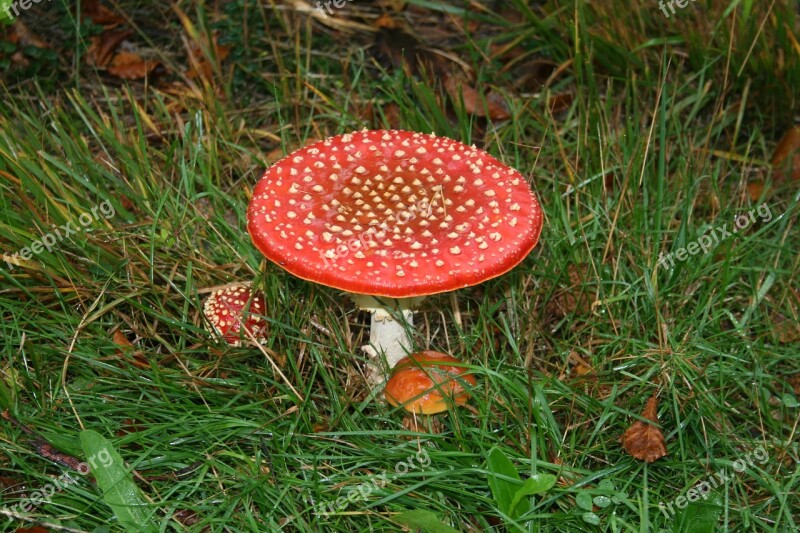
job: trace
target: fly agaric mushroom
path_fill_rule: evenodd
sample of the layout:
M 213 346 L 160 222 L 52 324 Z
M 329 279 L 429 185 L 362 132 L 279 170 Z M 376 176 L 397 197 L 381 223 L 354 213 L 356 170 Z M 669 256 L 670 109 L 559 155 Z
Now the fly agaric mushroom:
M 541 207 L 522 174 L 483 151 L 448 138 L 406 131 L 365 130 L 322 140 L 294 152 L 270 167 L 256 186 L 247 212 L 248 230 L 257 248 L 270 260 L 298 277 L 352 293 L 357 304 L 372 313 L 370 346 L 363 348 L 376 359 L 383 351 L 390 369 L 413 349 L 407 326 L 412 325 L 412 310 L 419 297 L 475 285 L 505 273 L 522 261 L 537 243 L 543 222 Z
M 461 363 L 454 357 L 437 351 L 428 350 L 412 354 L 400 360 L 394 368 L 385 388 L 384 392 L 389 405 L 402 406 L 410 413 L 428 415 L 443 412 L 453 406 L 465 404 L 469 398 L 469 391 L 464 387 L 464 383 L 475 386 L 476 380 L 465 367 L 451 365 Z
M 266 341 L 267 322 L 262 316 L 266 309 L 265 298 L 261 292 L 253 292 L 248 286 L 231 286 L 213 292 L 205 302 L 203 312 L 212 327 L 211 333 L 222 338 L 226 342 L 234 346 L 240 346 L 240 334 L 244 325 L 244 331 L 242 335 L 245 339 L 255 338 L 257 342 L 262 343 Z M 244 312 L 249 301 L 249 308 Z

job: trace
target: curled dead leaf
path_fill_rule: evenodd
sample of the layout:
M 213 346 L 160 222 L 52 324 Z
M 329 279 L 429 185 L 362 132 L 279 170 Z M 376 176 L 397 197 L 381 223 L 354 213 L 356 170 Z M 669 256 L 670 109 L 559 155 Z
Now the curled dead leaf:
M 787 131 L 781 138 L 776 147 L 771 160 L 771 164 L 775 168 L 779 179 L 783 179 L 789 177 L 795 180 L 800 180 L 800 126 L 795 126 Z
M 122 359 L 127 361 L 139 368 L 145 369 L 150 368 L 150 365 L 146 358 L 141 350 L 136 350 L 134 345 L 130 342 L 121 330 L 118 329 L 113 332 L 112 338 L 112 342 L 118 347 L 114 358 Z
M 119 31 L 107 31 L 99 36 L 95 36 L 91 38 L 91 43 L 88 49 L 85 59 L 87 64 L 102 68 L 107 66 L 111 63 L 114 53 L 119 46 L 125 39 L 134 33 L 130 30 L 121 30 Z
M 638 420 L 623 434 L 621 441 L 626 452 L 635 458 L 646 462 L 651 463 L 662 457 L 667 455 L 664 437 L 661 429 L 653 425 L 658 423 L 657 408 L 658 404 L 657 395 L 654 394 L 648 401 L 642 413 L 642 417 L 653 423 Z
M 479 117 L 487 117 L 492 120 L 504 120 L 510 118 L 511 115 L 505 107 L 499 95 L 490 93 L 483 95 L 476 89 L 464 83 L 455 76 L 447 76 L 445 83 L 445 88 L 452 99 L 457 103 L 463 99 L 464 108 L 467 113 L 473 114 Z
M 145 78 L 159 63 L 156 61 L 151 61 L 145 60 L 137 54 L 130 52 L 121 52 L 115 55 L 107 70 L 109 73 L 120 78 L 129 80 Z
M 753 201 L 758 201 L 761 197 L 764 191 L 765 186 L 764 182 L 757 181 L 747 183 L 747 189 L 749 198 Z
M 22 20 L 18 19 L 9 28 L 5 40 L 23 46 L 32 46 L 38 48 L 53 48 L 51 46 L 34 33 L 24 24 Z
M 390 15 L 385 13 L 380 16 L 374 21 L 374 25 L 378 28 L 385 29 L 400 29 L 400 24 Z
M 89 19 L 94 23 L 102 26 L 106 28 L 110 28 L 125 22 L 125 19 L 112 11 L 97 0 L 83 0 L 80 4 L 81 19 Z
M 188 54 L 187 58 L 189 66 L 186 76 L 191 79 L 200 78 L 212 83 L 215 68 L 220 69 L 223 61 L 228 57 L 231 47 L 227 45 L 221 45 L 218 43 L 217 36 L 213 34 L 211 42 L 213 48 L 209 49 L 197 41 L 193 41 L 185 40 L 184 44 Z
M 583 358 L 576 352 L 572 351 L 569 355 L 568 359 L 568 363 L 572 366 L 570 374 L 572 378 L 579 378 L 595 372 L 590 363 Z
M 571 93 L 560 93 L 558 94 L 550 95 L 548 99 L 548 103 L 550 107 L 551 112 L 555 114 L 559 113 L 568 109 L 573 103 L 574 97 Z

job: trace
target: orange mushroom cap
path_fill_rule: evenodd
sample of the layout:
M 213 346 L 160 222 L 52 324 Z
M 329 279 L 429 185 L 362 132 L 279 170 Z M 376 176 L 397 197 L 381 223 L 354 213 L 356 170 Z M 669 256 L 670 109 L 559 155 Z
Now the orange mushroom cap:
M 427 415 L 442 412 L 454 405 L 462 405 L 466 403 L 470 395 L 464 386 L 465 382 L 472 386 L 476 386 L 476 379 L 466 368 L 450 364 L 461 362 L 456 358 L 440 352 L 425 350 L 401 359 L 394 368 L 392 374 L 385 387 L 385 396 L 391 406 L 403 406 L 407 411 Z

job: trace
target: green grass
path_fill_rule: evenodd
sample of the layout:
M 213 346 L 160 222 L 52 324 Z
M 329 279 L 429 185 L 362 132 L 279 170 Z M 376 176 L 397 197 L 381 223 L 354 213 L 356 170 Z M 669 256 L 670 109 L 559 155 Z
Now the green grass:
M 234 50 L 211 82 L 191 95 L 97 73 L 61 49 L 56 69 L 42 68 L 32 77 L 7 69 L 0 104 L 0 330 L 0 408 L 63 451 L 85 461 L 78 434 L 90 428 L 109 440 L 134 474 L 155 527 L 169 531 L 398 531 L 397 512 L 427 509 L 458 531 L 700 531 L 698 524 L 664 516 L 657 504 L 670 502 L 761 445 L 769 459 L 734 475 L 717 492 L 720 531 L 795 531 L 798 525 L 797 399 L 788 380 L 800 372 L 796 340 L 782 343 L 774 323 L 779 314 L 796 323 L 800 314 L 798 182 L 775 180 L 768 163 L 778 138 L 795 120 L 800 92 L 800 18 L 792 3 L 694 2 L 667 20 L 654 3 L 512 2 L 470 13 L 485 29 L 464 36 L 434 2 L 415 1 L 409 20 L 419 27 L 431 16 L 457 38 L 437 44 L 471 64 L 479 87 L 501 94 L 515 118 L 492 124 L 457 107 L 434 76 L 412 77 L 365 52 L 375 36 L 363 33 L 344 35 L 278 3 L 238 1 L 217 12 L 178 3 L 201 35 L 217 28 Z M 274 149 L 290 151 L 310 139 L 394 122 L 402 128 L 429 131 L 479 145 L 528 176 L 548 217 L 540 244 L 518 269 L 477 287 L 426 299 L 416 318 L 418 347 L 444 351 L 466 360 L 479 380 L 469 407 L 439 416 L 440 430 L 413 435 L 402 427 L 403 413 L 372 397 L 363 380 L 368 317 L 339 292 L 300 280 L 264 260 L 247 236 L 244 217 L 249 195 Z M 0 418 L 0 521 L 5 531 L 42 522 L 82 530 L 120 526 L 91 476 L 82 476 L 30 513 L 9 513 L 9 508 L 70 470 L 42 455 L 22 428 Z M 264 349 L 224 346 L 205 333 L 201 306 L 212 287 L 238 281 L 254 283 L 267 294 L 270 334 Z M 512 521 L 493 498 L 487 460 L 493 447 L 507 455 L 523 476 L 554 474 L 557 485 L 530 498 L 530 510 Z M 669 456 L 647 465 L 624 452 L 619 439 L 655 392 Z M 126 9 L 164 64 L 182 65 L 181 22 L 172 10 L 154 12 L 132 1 Z M 763 203 L 773 218 L 750 224 L 715 247 L 666 269 L 658 266 L 659 254 L 676 251 Z M 102 203 L 114 209 L 44 252 L 9 268 L 6 258 Z M 537 88 L 523 83 L 510 60 L 487 59 L 497 43 L 517 46 L 516 65 L 540 58 L 564 69 Z M 72 27 L 62 7 L 54 2 L 41 16 L 77 51 L 94 29 Z M 329 517 L 314 511 L 381 477 L 388 481 Z M 338 16 L 368 23 L 381 12 L 368 3 L 349 2 Z M 619 496 L 607 507 L 596 507 L 599 526 L 586 516 L 586 496 Z M 550 113 L 547 98 L 564 92 L 573 96 L 566 110 Z M 424 452 L 430 460 L 396 476 L 398 464 Z M 747 183 L 766 180 L 762 198 L 750 199 Z M 112 337 L 119 329 L 137 351 L 119 350 Z M 582 378 L 571 371 L 576 354 L 592 368 Z M 37 32 L 33 11 L 22 18 Z

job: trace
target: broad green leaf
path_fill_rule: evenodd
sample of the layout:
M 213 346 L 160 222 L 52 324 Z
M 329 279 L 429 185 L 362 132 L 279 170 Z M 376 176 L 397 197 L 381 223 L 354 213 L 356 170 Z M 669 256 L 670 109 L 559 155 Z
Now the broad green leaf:
M 601 489 L 605 490 L 614 491 L 615 489 L 614 483 L 610 480 L 608 479 L 604 479 L 599 482 L 598 487 Z
M 576 497 L 576 504 L 581 508 L 590 512 L 593 508 L 593 503 L 591 495 L 587 492 L 580 492 Z
M 526 479 L 521 487 L 516 490 L 511 503 L 509 515 L 513 518 L 517 518 L 526 512 L 525 508 L 521 512 L 516 512 L 517 507 L 524 497 L 544 492 L 550 489 L 556 483 L 556 476 L 549 474 L 536 474 Z
M 496 447 L 489 451 L 487 462 L 487 469 L 489 472 L 488 480 L 489 486 L 496 504 L 501 511 L 510 516 L 511 505 L 517 490 L 522 485 L 522 481 L 514 465 L 499 448 Z
M 102 499 L 113 511 L 121 526 L 130 531 L 152 531 L 156 528 L 149 520 L 148 506 L 139 488 L 134 482 L 123 461 L 110 442 L 97 432 L 90 430 L 85 430 L 80 433 L 80 438 L 87 462 L 99 488 L 102 492 Z
M 797 400 L 793 394 L 786 393 L 782 396 L 782 400 L 784 405 L 789 408 L 795 408 L 800 406 Z
M 594 525 L 599 525 L 601 522 L 600 517 L 596 514 L 592 512 L 586 512 L 581 516 L 584 522 Z
M 436 514 L 430 511 L 424 510 L 411 510 L 395 515 L 391 518 L 396 522 L 410 528 L 418 528 L 424 532 L 429 533 L 458 533 L 458 530 L 442 523 Z
M 610 498 L 606 496 L 600 495 L 601 496 L 596 496 L 593 500 L 594 505 L 601 508 L 605 508 L 611 505 L 612 502 Z
M 706 500 L 699 500 L 689 503 L 686 508 L 679 510 L 675 509 L 674 502 L 672 509 L 677 511 L 672 527 L 673 533 L 713 533 L 718 530 L 717 525 L 723 510 L 722 500 L 719 494 L 714 494 Z M 662 512 L 669 513 L 669 506 Z

